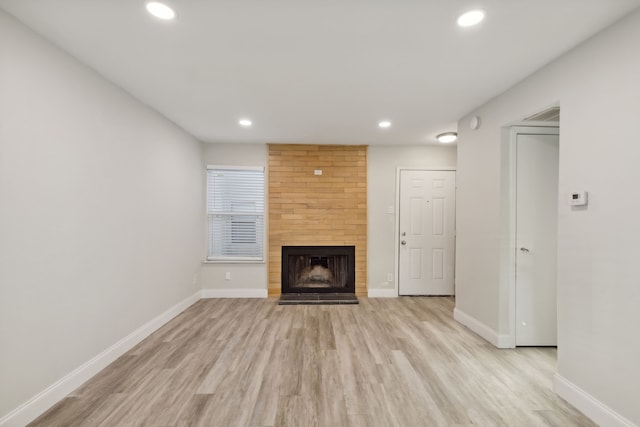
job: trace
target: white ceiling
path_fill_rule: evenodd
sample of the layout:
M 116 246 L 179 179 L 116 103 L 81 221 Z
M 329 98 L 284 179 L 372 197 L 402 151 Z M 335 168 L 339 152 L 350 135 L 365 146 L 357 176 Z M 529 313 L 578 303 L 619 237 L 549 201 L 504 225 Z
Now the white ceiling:
M 1 7 L 204 142 L 269 142 L 359 144 L 415 144 L 434 143 L 436 133 L 455 129 L 456 120 L 640 5 L 640 0 L 171 0 L 178 19 L 167 24 L 147 15 L 143 0 L 0 0 Z M 487 10 L 487 17 L 481 25 L 467 30 L 455 26 L 458 13 L 477 7 Z M 254 120 L 251 128 L 242 128 L 236 123 L 242 116 Z M 378 129 L 377 122 L 383 118 L 393 121 L 390 129 Z

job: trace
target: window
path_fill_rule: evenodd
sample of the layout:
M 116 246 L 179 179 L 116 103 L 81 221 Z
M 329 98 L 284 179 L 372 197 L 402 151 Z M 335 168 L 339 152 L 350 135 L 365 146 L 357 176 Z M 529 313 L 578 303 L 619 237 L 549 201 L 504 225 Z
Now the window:
M 264 209 L 264 168 L 217 166 L 207 166 L 207 207 L 208 249 L 207 260 L 220 261 L 263 261 Z

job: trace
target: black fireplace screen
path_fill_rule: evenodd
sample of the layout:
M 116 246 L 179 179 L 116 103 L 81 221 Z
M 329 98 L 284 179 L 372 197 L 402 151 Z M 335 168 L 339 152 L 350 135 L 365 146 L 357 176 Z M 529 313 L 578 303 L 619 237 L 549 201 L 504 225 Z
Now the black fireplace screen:
M 355 246 L 283 246 L 282 251 L 282 293 L 324 292 L 336 292 L 355 293 Z

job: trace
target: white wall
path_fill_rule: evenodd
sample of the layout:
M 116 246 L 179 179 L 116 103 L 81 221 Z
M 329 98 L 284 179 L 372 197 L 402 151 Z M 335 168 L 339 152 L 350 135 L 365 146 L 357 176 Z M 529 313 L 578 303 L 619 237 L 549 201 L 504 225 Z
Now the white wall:
M 387 281 L 387 273 L 391 273 L 395 276 L 394 252 L 395 232 L 395 214 L 387 214 L 387 206 L 395 206 L 396 172 L 398 166 L 433 168 L 456 167 L 456 146 L 370 146 L 368 150 L 368 261 L 368 289 L 380 289 L 384 292 L 395 289 L 395 283 Z M 255 290 L 266 290 L 268 285 L 268 273 L 266 264 L 204 263 L 201 270 L 201 282 L 206 295 L 217 296 L 256 296 Z M 267 166 L 268 151 L 266 144 L 204 144 L 204 160 L 203 171 L 207 164 L 253 166 Z M 225 280 L 225 272 L 231 272 L 231 280 Z
M 256 297 L 267 295 L 268 282 L 267 263 L 215 263 L 203 263 L 201 267 L 201 281 L 205 296 L 234 296 L 239 297 L 243 296 Z M 267 144 L 240 144 L 208 143 L 204 144 L 202 172 L 204 185 L 204 172 L 207 165 L 260 166 L 267 168 Z M 206 242 L 204 243 L 201 261 L 206 259 Z M 231 276 L 230 280 L 225 279 L 227 271 Z M 206 217 L 203 223 L 203 230 L 206 230 Z M 203 191 L 203 202 L 205 196 Z
M 561 394 L 604 425 L 623 425 L 616 415 L 640 425 L 640 408 L 637 404 L 640 393 L 640 341 L 636 330 L 640 322 L 640 290 L 637 264 L 640 257 L 640 199 L 637 195 L 637 184 L 640 180 L 640 147 L 638 143 L 640 132 L 640 56 L 637 51 L 640 38 L 640 12 L 636 12 L 541 70 L 474 112 L 482 118 L 481 128 L 474 132 L 468 128 L 469 115 L 459 122 L 457 224 L 457 308 L 498 335 L 510 333 L 508 314 L 508 269 L 503 256 L 508 240 L 504 225 L 506 218 L 503 200 L 509 186 L 504 176 L 506 143 L 502 137 L 502 127 L 557 102 L 561 105 L 560 152 L 558 275 L 558 376 Z M 569 208 L 567 195 L 576 189 L 589 191 L 589 205 L 586 210 Z
M 201 229 L 202 215 L 201 144 L 160 116 L 0 11 L 0 418 L 155 317 L 200 291 L 193 278 L 199 270 L 203 238 Z
M 456 146 L 423 146 L 370 146 L 368 152 L 368 289 L 371 295 L 389 296 L 389 291 L 396 288 L 395 283 L 387 280 L 389 272 L 396 278 L 395 263 L 395 236 L 396 172 L 398 167 L 441 168 L 456 167 Z M 388 207 L 393 207 L 394 213 L 388 214 Z

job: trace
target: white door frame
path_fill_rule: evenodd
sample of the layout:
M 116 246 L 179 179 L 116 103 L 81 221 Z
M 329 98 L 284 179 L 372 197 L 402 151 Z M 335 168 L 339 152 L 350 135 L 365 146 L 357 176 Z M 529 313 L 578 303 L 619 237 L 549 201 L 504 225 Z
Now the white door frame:
M 399 296 L 399 272 L 400 238 L 399 240 L 400 232 L 400 179 L 402 171 L 451 171 L 456 172 L 457 168 L 455 167 L 430 167 L 426 168 L 414 167 L 401 167 L 396 167 L 396 179 L 395 202 L 395 221 L 394 266 L 395 275 L 394 280 L 394 292 L 395 298 Z M 455 249 L 455 239 L 454 241 L 454 251 Z M 455 284 L 455 276 L 454 278 L 454 286 Z
M 517 215 L 516 204 L 516 174 L 517 170 L 516 165 L 516 153 L 517 135 L 521 134 L 538 135 L 548 134 L 555 135 L 559 135 L 560 128 L 556 126 L 540 127 L 516 126 L 511 126 L 509 130 L 509 235 L 508 239 L 509 243 L 509 253 L 508 257 L 509 273 L 508 300 L 509 329 L 508 348 L 516 348 L 516 253 L 517 249 L 516 240 L 516 219 Z

